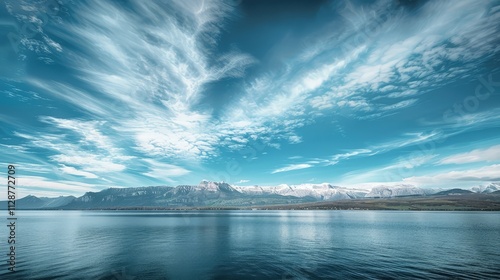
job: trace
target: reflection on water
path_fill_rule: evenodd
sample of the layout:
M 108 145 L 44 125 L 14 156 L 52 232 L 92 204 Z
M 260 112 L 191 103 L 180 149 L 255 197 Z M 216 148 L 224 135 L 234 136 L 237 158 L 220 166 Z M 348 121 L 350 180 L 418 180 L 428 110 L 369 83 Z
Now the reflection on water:
M 18 213 L 17 242 L 17 273 L 9 274 L 5 260 L 0 265 L 0 279 L 300 279 L 335 278 L 445 278 L 462 277 L 482 279 L 500 276 L 500 234 L 500 213 L 458 212 L 331 211 L 202 211 L 182 212 L 86 211 L 24 211 Z M 7 236 L 7 230 L 1 229 L 2 236 Z

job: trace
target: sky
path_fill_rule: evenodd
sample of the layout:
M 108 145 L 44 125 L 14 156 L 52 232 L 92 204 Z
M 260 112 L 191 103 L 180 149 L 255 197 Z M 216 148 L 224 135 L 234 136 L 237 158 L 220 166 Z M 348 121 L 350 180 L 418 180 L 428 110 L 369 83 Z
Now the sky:
M 388 1 L 265 1 L 261 0 L 203 1 L 92 1 L 50 0 L 44 1 L 4 0 L 0 7 L 0 160 L 6 177 L 8 164 L 16 165 L 19 197 L 30 194 L 38 196 L 79 195 L 112 187 L 197 184 L 202 180 L 223 181 L 237 185 L 262 185 L 328 183 L 349 187 L 367 188 L 379 185 L 409 185 L 426 188 L 472 187 L 500 181 L 500 1 Z

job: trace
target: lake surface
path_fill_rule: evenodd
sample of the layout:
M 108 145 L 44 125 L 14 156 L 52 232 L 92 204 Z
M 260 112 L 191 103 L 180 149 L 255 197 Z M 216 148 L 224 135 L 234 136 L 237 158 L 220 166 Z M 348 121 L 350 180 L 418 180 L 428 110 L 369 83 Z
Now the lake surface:
M 404 278 L 425 279 L 434 278 L 443 279 L 488 279 L 500 277 L 500 212 L 407 212 L 385 211 L 201 211 L 179 212 L 99 211 L 17 211 L 16 243 L 17 273 L 9 273 L 6 261 L 8 232 L 5 224 L 0 231 L 1 249 L 0 279 L 267 279 L 381 279 Z M 1 217 L 6 225 L 6 212 Z

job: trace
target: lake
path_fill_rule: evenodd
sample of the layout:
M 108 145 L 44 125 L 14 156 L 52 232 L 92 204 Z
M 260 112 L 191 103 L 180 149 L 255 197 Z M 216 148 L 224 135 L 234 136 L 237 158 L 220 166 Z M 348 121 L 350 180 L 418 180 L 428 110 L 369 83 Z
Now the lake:
M 500 278 L 500 212 L 332 211 L 175 211 L 166 212 L 126 211 L 18 211 L 16 226 L 16 273 L 9 272 L 6 260 L 8 228 L 4 225 L 0 231 L 2 261 L 0 267 L 0 279 L 267 279 L 390 279 L 403 278 L 426 279 L 432 278 L 475 279 Z M 2 213 L 1 219 L 7 224 L 6 213 Z

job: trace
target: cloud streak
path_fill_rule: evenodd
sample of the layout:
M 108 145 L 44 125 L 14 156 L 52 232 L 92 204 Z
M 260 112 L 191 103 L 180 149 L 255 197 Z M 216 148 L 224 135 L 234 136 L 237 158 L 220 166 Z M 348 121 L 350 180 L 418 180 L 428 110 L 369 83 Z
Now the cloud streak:
M 291 164 L 287 166 L 282 168 L 277 169 L 271 172 L 271 174 L 279 173 L 283 172 L 287 172 L 296 170 L 305 169 L 312 167 L 314 165 L 308 164 Z
M 457 154 L 443 158 L 439 163 L 442 164 L 461 164 L 479 162 L 483 162 L 500 161 L 500 145 L 496 145 L 485 149 L 476 149 L 469 152 Z
M 412 183 L 420 185 L 431 186 L 450 185 L 454 183 L 465 182 L 483 183 L 488 182 L 500 181 L 500 164 L 485 166 L 480 168 L 463 170 L 456 170 L 438 174 L 434 175 L 421 176 L 417 176 L 409 177 L 402 180 L 405 182 Z

